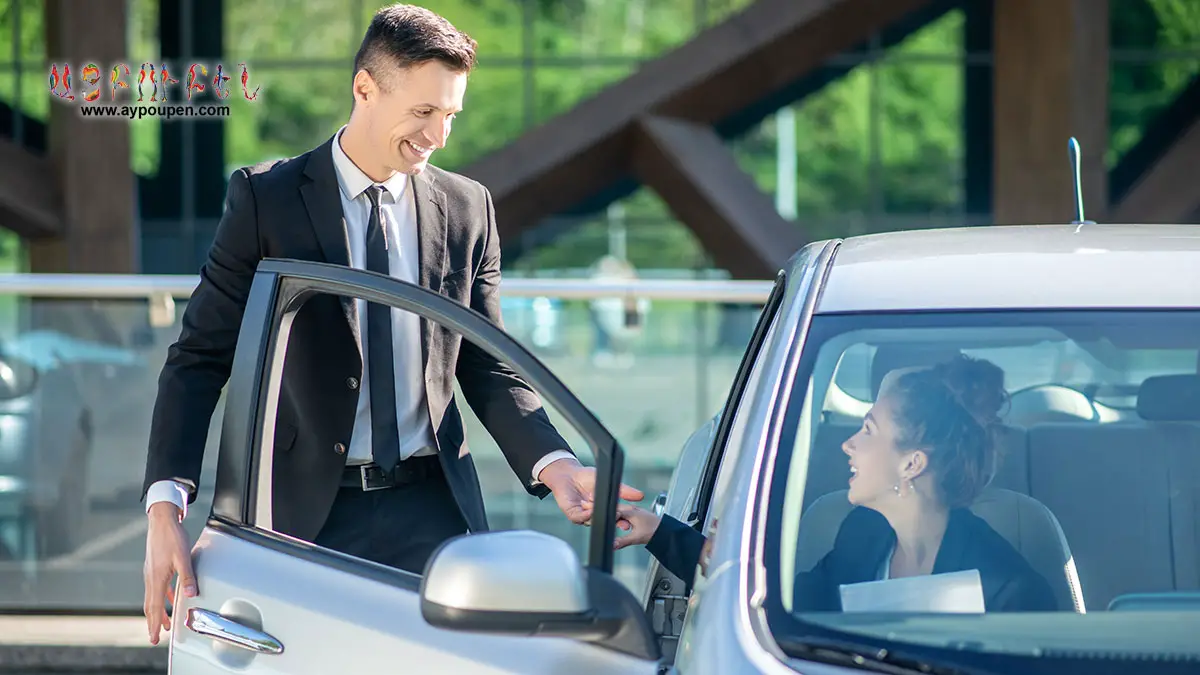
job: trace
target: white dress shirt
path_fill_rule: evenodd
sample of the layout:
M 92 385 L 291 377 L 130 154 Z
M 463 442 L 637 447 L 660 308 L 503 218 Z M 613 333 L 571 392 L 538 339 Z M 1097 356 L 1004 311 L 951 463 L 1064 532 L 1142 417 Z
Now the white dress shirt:
M 420 318 L 411 312 L 395 310 L 391 312 L 394 349 L 394 370 L 401 459 L 436 453 L 434 434 L 427 411 L 423 358 L 421 353 Z M 417 285 L 419 277 L 418 229 L 415 204 L 408 174 L 397 173 L 380 185 L 385 189 L 381 202 L 381 224 L 386 230 L 388 249 L 390 275 Z M 367 228 L 370 215 L 370 200 L 364 192 L 375 183 L 352 162 L 339 143 L 344 126 L 331 146 L 348 241 L 351 268 L 365 269 Z M 347 454 L 347 465 L 366 464 L 372 462 L 369 368 L 364 367 L 360 380 L 358 405 Z M 147 493 L 146 508 L 159 501 L 173 502 L 186 517 L 186 488 L 176 481 L 164 480 L 152 484 Z M 361 354 L 367 356 L 367 302 L 359 298 L 357 302 Z M 574 457 L 567 451 L 553 451 L 541 459 L 533 468 L 534 482 L 545 467 L 555 460 Z

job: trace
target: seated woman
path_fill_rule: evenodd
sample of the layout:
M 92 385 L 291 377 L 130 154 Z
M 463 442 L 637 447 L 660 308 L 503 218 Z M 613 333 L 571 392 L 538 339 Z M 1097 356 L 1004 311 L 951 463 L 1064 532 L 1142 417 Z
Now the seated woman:
M 1058 609 L 1049 583 L 1000 535 L 968 508 L 990 480 L 995 463 L 994 426 L 1005 399 L 1002 370 L 989 362 L 962 356 L 930 368 L 889 373 L 860 430 L 842 445 L 850 466 L 849 501 L 856 506 L 843 521 L 832 549 L 812 570 L 796 575 L 797 611 L 841 611 L 839 585 L 911 576 L 973 570 L 980 571 L 986 611 L 1052 611 Z M 638 507 L 622 503 L 618 510 L 632 528 L 614 544 L 618 548 L 641 542 L 671 572 L 685 581 L 692 578 L 704 540 L 699 532 L 668 516 L 662 519 Z

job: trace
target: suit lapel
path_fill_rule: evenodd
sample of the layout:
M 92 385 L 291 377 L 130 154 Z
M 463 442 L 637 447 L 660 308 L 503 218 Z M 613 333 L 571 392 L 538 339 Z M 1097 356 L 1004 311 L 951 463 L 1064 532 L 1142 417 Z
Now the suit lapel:
M 413 176 L 411 182 L 415 203 L 418 232 L 419 264 L 419 285 L 434 292 L 439 292 L 445 268 L 447 239 L 446 196 L 436 185 L 427 170 Z M 421 319 L 422 355 L 428 371 L 431 361 L 429 351 L 433 327 L 427 319 Z
M 335 136 L 309 154 L 304 174 L 309 180 L 300 186 L 300 192 L 312 226 L 327 262 L 346 266 L 350 265 L 348 237 L 332 155 L 332 146 Z M 339 297 L 342 309 L 361 352 L 361 340 L 358 317 L 357 305 L 351 298 Z

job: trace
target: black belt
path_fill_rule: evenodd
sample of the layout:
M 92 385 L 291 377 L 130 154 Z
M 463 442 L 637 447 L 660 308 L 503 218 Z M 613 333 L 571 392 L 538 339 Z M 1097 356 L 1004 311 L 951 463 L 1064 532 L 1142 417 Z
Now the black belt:
M 439 459 L 435 454 L 426 456 L 412 457 L 398 463 L 391 472 L 386 472 L 376 464 L 354 465 L 346 466 L 342 476 L 340 488 L 357 488 L 363 491 L 371 491 L 418 483 L 426 480 L 441 470 Z

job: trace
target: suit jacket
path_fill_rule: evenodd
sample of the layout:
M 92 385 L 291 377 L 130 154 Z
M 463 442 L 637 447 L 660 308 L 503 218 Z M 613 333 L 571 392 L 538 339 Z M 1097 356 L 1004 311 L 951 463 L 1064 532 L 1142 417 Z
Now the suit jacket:
M 296 157 L 236 170 L 229 181 L 225 209 L 197 287 L 183 315 L 180 339 L 168 350 L 153 414 L 143 494 L 158 479 L 183 479 L 197 486 L 212 412 L 229 375 L 248 293 L 259 261 L 268 257 L 349 264 L 348 243 L 331 151 L 332 138 L 317 149 Z M 311 298 L 296 316 L 287 351 L 275 430 L 273 490 L 274 530 L 309 541 L 316 537 L 332 505 L 345 464 L 344 447 L 349 445 L 359 392 L 349 379 L 362 380 L 363 362 L 352 327 L 353 303 L 326 295 Z M 515 372 L 449 330 L 421 320 L 421 340 L 428 407 L 443 469 L 470 530 L 487 530 L 483 500 L 453 388 L 456 377 L 467 402 L 480 419 L 529 493 L 544 498 L 549 492 L 545 485 L 533 485 L 532 467 L 550 451 L 570 449 L 549 420 L 538 397 Z M 431 166 L 412 179 L 419 234 L 419 284 L 470 307 L 500 326 L 500 245 L 490 192 L 476 181 Z
M 1049 584 L 1009 543 L 983 520 L 965 508 L 950 511 L 948 524 L 932 570 L 933 574 L 978 569 L 981 577 L 986 611 L 991 612 L 1020 611 L 1053 611 L 1061 609 Z M 832 550 L 809 571 L 797 573 L 794 594 L 796 611 L 841 611 L 839 585 L 875 581 L 896 540 L 895 533 L 883 515 L 863 507 L 857 507 L 848 514 L 839 529 Z M 704 536 L 693 529 L 667 515 L 646 547 L 673 574 L 690 582 L 699 558 Z

